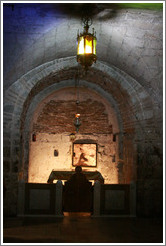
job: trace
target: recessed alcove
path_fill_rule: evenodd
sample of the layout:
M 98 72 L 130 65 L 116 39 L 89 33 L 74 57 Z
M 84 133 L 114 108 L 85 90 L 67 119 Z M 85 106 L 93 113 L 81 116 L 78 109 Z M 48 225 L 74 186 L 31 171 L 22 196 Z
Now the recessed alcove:
M 83 87 L 79 87 L 79 93 L 80 101 L 79 108 L 81 116 L 81 126 L 78 133 L 76 133 L 74 123 L 74 117 L 76 110 L 76 88 L 74 87 L 67 88 L 58 90 L 48 96 L 38 104 L 31 119 L 30 130 L 30 134 L 36 133 L 36 141 L 29 141 L 29 157 L 28 182 L 41 183 L 46 183 L 52 170 L 59 171 L 72 171 L 76 168 L 72 165 L 73 151 L 73 143 L 70 139 L 70 134 L 74 132 L 76 137 L 74 144 L 75 143 L 80 143 L 85 144 L 95 143 L 97 147 L 96 150 L 96 165 L 83 166 L 83 171 L 97 171 L 102 174 L 105 183 L 118 183 L 118 169 L 117 165 L 119 158 L 119 144 L 118 137 L 115 142 L 113 135 L 119 132 L 119 126 L 115 111 L 110 103 L 98 93 L 93 90 Z M 54 153 L 55 149 L 59 154 L 55 157 Z

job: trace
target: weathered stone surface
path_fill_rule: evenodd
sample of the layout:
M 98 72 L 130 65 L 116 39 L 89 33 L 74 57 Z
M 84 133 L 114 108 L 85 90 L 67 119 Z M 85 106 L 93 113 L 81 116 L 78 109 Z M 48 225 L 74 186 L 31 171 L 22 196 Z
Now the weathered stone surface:
M 6 157 L 10 156 L 10 147 L 4 147 L 3 149 L 3 153 L 4 157 Z
M 82 85 L 88 93 L 88 88 L 98 93 L 107 101 L 107 105 L 98 100 L 91 97 L 89 101 L 84 99 L 80 105 L 82 121 L 79 138 L 84 138 L 86 133 L 92 133 L 85 136 L 98 142 L 99 147 L 98 154 L 98 163 L 97 170 L 101 171 L 107 183 L 129 183 L 132 179 L 137 180 L 137 204 L 139 214 L 158 214 L 162 209 L 162 131 L 162 98 L 163 94 L 162 61 L 162 44 L 163 34 L 162 11 L 130 10 L 119 10 L 114 18 L 103 20 L 100 15 L 95 16 L 93 24 L 97 33 L 97 51 L 98 61 L 88 72 L 87 76 L 82 75 Z M 31 179 L 46 182 L 42 169 L 48 175 L 52 168 L 65 168 L 71 168 L 71 144 L 65 132 L 70 133 L 74 130 L 73 122 L 75 110 L 73 99 L 54 99 L 51 104 L 42 105 L 42 109 L 36 118 L 32 120 L 33 113 L 46 97 L 63 87 L 73 86 L 75 74 L 78 70 L 76 59 L 76 43 L 72 40 L 76 40 L 77 30 L 82 28 L 78 19 L 69 17 L 58 13 L 52 14 L 52 7 L 48 6 L 46 15 L 44 15 L 41 6 L 37 9 L 32 4 L 29 8 L 30 12 L 24 11 L 25 5 L 15 4 L 15 13 L 4 8 L 4 134 L 4 174 L 7 185 L 7 196 L 5 200 L 5 212 L 15 215 L 17 207 L 17 187 L 18 173 L 22 167 L 20 164 L 24 163 L 24 177 L 27 181 L 29 162 L 33 167 Z M 32 131 L 37 131 L 38 144 L 30 142 L 31 152 L 29 150 L 29 143 Z M 54 149 L 59 149 L 62 160 L 55 159 L 53 155 Z M 116 134 L 116 142 L 113 141 L 113 134 L 107 135 L 108 131 Z M 41 175 L 41 180 L 38 179 L 37 173 Z M 35 156 L 39 157 L 35 163 Z M 43 159 L 39 156 L 43 153 Z M 41 171 L 39 167 L 41 163 Z
M 5 21 L 4 26 L 4 39 L 6 40 L 4 48 L 5 54 L 5 77 L 6 83 L 10 84 L 27 72 L 39 65 L 54 59 L 62 57 L 72 56 L 76 54 L 76 43 L 72 40 L 76 40 L 77 30 L 81 29 L 80 22 L 74 18 L 70 18 L 62 16 L 58 16 L 58 21 L 56 17 L 57 12 L 53 18 L 51 11 L 52 6 L 47 5 L 47 17 L 41 17 L 39 13 L 43 11 L 42 7 L 36 9 L 36 8 L 32 6 L 30 7 L 32 15 L 31 17 L 25 12 L 19 11 L 13 20 L 13 16 L 8 14 L 9 9 L 5 9 L 4 14 Z M 153 70 L 154 66 L 159 70 L 162 69 L 162 65 L 158 59 L 159 50 L 161 52 L 159 57 L 162 57 L 162 11 L 155 11 L 136 10 L 134 11 L 129 9 L 127 10 L 119 10 L 118 14 L 112 19 L 108 19 L 104 22 L 99 18 L 94 19 L 93 24 L 95 27 L 97 34 L 98 44 L 97 42 L 98 59 L 104 61 L 108 62 L 118 67 L 126 72 L 145 85 L 147 80 L 151 76 L 151 72 L 147 74 L 147 68 Z M 26 7 L 20 4 L 19 9 L 21 10 Z M 7 42 L 8 39 L 13 40 L 13 42 Z M 22 58 L 20 62 L 19 61 L 20 55 Z M 146 63 L 142 63 L 146 58 Z M 146 87 L 149 91 L 148 83 Z M 155 90 L 154 86 L 151 87 Z M 68 41 L 66 44 L 66 38 Z
M 85 101 L 81 101 L 78 107 L 78 112 L 75 101 L 67 101 L 67 102 L 60 100 L 61 101 L 52 100 L 46 105 L 45 105 L 43 109 L 38 116 L 36 123 L 34 124 L 33 131 L 38 132 L 54 132 L 56 133 L 71 132 L 75 131 L 74 123 L 75 113 L 80 113 L 80 117 L 82 124 L 80 128 L 80 133 L 88 133 L 92 128 L 94 133 L 112 133 L 112 129 L 111 125 L 109 125 L 107 112 L 105 112 L 105 108 L 102 104 L 97 101 L 89 99 Z

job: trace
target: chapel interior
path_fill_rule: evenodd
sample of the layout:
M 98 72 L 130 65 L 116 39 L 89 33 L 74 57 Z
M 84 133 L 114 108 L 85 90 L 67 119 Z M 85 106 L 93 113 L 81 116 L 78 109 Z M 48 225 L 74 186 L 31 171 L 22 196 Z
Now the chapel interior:
M 73 3 L 39 2 L 2 3 L 3 39 L 3 176 L 3 242 L 10 243 L 163 243 L 163 180 L 164 176 L 163 171 L 163 19 L 164 3 L 153 2 L 149 3 L 103 2 Z

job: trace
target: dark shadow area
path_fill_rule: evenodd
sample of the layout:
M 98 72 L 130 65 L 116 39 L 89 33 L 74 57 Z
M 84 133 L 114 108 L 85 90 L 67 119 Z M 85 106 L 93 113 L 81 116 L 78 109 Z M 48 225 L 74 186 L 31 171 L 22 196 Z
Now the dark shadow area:
M 65 184 L 63 194 L 63 211 L 66 212 L 92 212 L 93 208 L 93 190 L 92 183 L 88 181 L 85 174 L 83 174 L 81 166 L 77 166 L 75 169 L 75 172 L 68 181 L 65 182 Z
M 8 237 L 10 238 L 5 237 L 3 242 L 6 243 L 71 243 L 68 241 L 65 242 L 64 240 L 62 241 L 55 239 L 48 238 L 46 239 L 42 239 L 38 238 L 40 239 L 30 240 L 27 239 L 23 240 L 25 239 L 16 238 L 12 238 Z
M 97 218 L 89 217 L 69 216 L 65 217 L 61 219 L 57 219 L 47 222 L 43 222 L 45 221 L 33 218 L 29 218 L 29 220 L 18 220 L 18 218 L 12 219 L 8 219 L 8 226 L 4 228 L 4 243 L 163 243 L 163 229 L 161 220 L 140 218 L 111 218 L 105 217 Z

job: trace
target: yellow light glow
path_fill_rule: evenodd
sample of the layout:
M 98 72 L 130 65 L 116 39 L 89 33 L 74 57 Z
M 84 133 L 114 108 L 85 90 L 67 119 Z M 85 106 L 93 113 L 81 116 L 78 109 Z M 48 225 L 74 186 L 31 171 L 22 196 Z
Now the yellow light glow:
M 87 32 L 88 33 L 84 33 L 77 37 L 78 44 L 77 47 L 77 62 L 81 64 L 85 69 L 86 71 L 95 61 L 96 63 L 97 58 L 96 53 L 96 37 L 93 35 Z
M 89 40 L 89 38 L 88 40 L 86 36 L 85 43 L 85 52 L 86 54 L 91 53 L 92 53 L 92 39 Z
M 78 118 L 80 117 L 80 114 L 75 114 L 75 117 Z
M 79 55 L 82 54 L 96 54 L 96 39 L 95 39 L 92 37 L 88 35 L 87 36 L 83 36 L 79 37 L 78 42 L 77 54 Z
M 78 52 L 76 53 L 80 54 L 84 54 L 84 38 L 82 37 L 80 37 L 78 41 Z

